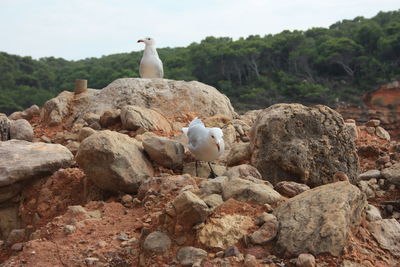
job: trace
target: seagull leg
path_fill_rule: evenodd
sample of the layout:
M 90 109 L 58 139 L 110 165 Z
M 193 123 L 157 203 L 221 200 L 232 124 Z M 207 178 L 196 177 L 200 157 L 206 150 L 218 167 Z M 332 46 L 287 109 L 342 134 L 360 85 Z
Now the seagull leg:
M 196 177 L 198 177 L 198 162 L 196 159 L 195 164 Z
M 211 170 L 211 172 L 208 178 L 216 178 L 217 176 L 212 168 L 211 164 L 209 161 L 208 164 Z

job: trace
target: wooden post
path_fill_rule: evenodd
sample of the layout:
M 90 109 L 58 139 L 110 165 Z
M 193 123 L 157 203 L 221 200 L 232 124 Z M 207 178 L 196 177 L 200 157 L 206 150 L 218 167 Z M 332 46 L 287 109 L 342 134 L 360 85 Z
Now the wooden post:
M 87 80 L 77 79 L 75 81 L 75 94 L 79 94 L 85 92 L 87 89 Z

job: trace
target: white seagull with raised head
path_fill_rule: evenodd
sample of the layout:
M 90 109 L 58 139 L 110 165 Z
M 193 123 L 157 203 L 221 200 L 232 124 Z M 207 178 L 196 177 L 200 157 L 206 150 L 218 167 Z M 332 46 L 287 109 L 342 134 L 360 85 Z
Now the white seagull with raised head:
M 224 150 L 224 146 L 223 133 L 220 128 L 206 128 L 202 121 L 197 117 L 191 121 L 188 128 L 182 128 L 182 131 L 188 136 L 189 142 L 188 147 L 191 152 L 195 155 L 196 159 L 196 176 L 198 176 L 197 169 L 197 160 L 207 161 L 209 166 L 211 170 L 210 178 L 215 178 L 216 175 L 211 166 L 210 162 L 217 159 L 223 154 Z
M 153 38 L 147 37 L 137 41 L 138 43 L 141 42 L 145 43 L 145 47 L 143 55 L 140 63 L 140 67 L 139 70 L 141 78 L 163 78 L 163 66 L 162 62 L 159 57 L 157 51 L 155 47 L 155 41 Z

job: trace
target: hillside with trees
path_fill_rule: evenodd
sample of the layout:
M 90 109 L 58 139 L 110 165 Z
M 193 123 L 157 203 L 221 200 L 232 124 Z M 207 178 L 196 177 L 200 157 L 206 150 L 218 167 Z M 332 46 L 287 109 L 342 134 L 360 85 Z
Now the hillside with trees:
M 164 64 L 165 78 L 180 80 L 197 80 L 214 86 L 229 97 L 238 110 L 261 108 L 280 102 L 297 102 L 305 104 L 322 104 L 333 106 L 339 103 L 360 104 L 360 96 L 382 84 L 394 79 L 400 79 L 400 10 L 388 12 L 381 12 L 372 18 L 357 17 L 352 20 L 344 20 L 336 23 L 327 28 L 313 28 L 306 31 L 284 31 L 278 34 L 261 36 L 255 35 L 237 40 L 227 37 L 208 37 L 199 43 L 193 43 L 187 47 L 167 48 L 157 49 Z M 88 79 L 90 88 L 102 88 L 117 78 L 139 76 L 138 68 L 142 52 L 131 52 L 74 61 L 51 57 L 35 60 L 30 57 L 23 57 L 0 52 L 0 112 L 8 113 L 26 108 L 33 104 L 41 105 L 47 100 L 64 90 L 72 90 L 74 79 Z

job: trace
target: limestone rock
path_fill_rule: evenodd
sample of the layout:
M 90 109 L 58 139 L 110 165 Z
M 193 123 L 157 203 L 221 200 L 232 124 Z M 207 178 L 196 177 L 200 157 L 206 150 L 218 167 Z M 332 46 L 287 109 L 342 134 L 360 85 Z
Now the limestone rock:
M 380 212 L 378 208 L 370 204 L 368 204 L 368 206 L 366 210 L 366 216 L 367 220 L 371 222 L 379 220 L 383 220 L 382 219 Z
M 339 113 L 325 106 L 306 107 L 299 104 L 276 104 L 262 111 L 259 115 L 251 131 L 251 145 L 252 153 L 251 164 L 259 170 L 265 180 L 269 180 L 274 184 L 280 181 L 290 180 L 303 183 L 313 187 L 333 182 L 335 173 L 342 172 L 346 173 L 352 183 L 357 183 L 359 163 L 356 148 L 353 139 L 345 129 L 344 121 Z
M 178 223 L 182 225 L 186 230 L 190 230 L 194 226 L 205 221 L 210 212 L 210 211 L 206 203 L 196 195 L 189 191 L 184 191 L 178 195 L 172 203 L 177 216 Z
M 178 250 L 177 255 L 178 256 L 176 256 L 180 264 L 184 266 L 201 266 L 201 262 L 205 259 L 207 258 L 207 252 L 201 249 L 193 247 L 183 247 Z
M 363 173 L 359 174 L 358 179 L 361 180 L 368 180 L 372 178 L 380 178 L 381 176 L 381 171 L 375 169 L 373 170 L 369 170 Z
M 400 223 L 395 219 L 384 219 L 382 220 L 378 220 L 370 223 L 368 227 L 369 230 L 374 237 L 382 248 L 390 251 L 395 257 L 400 257 L 400 248 L 399 244 L 400 236 Z
M 144 150 L 146 151 L 150 158 L 162 166 L 172 169 L 182 168 L 183 164 L 184 152 L 184 148 L 182 144 L 176 141 L 161 137 L 152 137 L 144 140 L 143 143 Z
M 219 194 L 213 194 L 206 196 L 203 200 L 211 209 L 215 209 L 216 208 L 224 202 L 221 195 Z
M 202 182 L 199 186 L 201 191 L 201 195 L 207 196 L 213 194 L 222 194 L 222 190 L 223 184 L 226 178 L 225 176 L 220 176 L 213 179 L 208 179 Z
M 33 129 L 31 125 L 27 120 L 23 119 L 20 119 L 15 121 L 11 121 L 10 128 L 10 139 L 24 140 L 27 141 L 32 142 L 34 137 L 34 134 Z
M 334 256 L 340 255 L 347 242 L 348 235 L 351 228 L 357 226 L 360 222 L 365 209 L 367 205 L 365 195 L 356 187 L 347 182 L 338 182 L 331 184 L 320 186 L 302 193 L 284 202 L 275 209 L 273 213 L 277 218 L 280 224 L 277 243 L 278 248 L 288 256 L 298 255 L 302 253 L 311 253 L 315 255 L 323 253 L 329 253 Z
M 0 186 L 4 186 L 12 184 L 19 181 L 51 174 L 61 168 L 66 168 L 70 166 L 73 159 L 72 153 L 64 146 L 56 144 L 32 143 L 20 140 L 11 140 L 4 142 L 0 142 L 0 171 Z
M 234 143 L 231 148 L 227 157 L 227 162 L 228 166 L 234 166 L 236 165 L 245 163 L 250 161 L 251 155 L 250 144 L 248 143 Z
M 144 131 L 161 131 L 164 133 L 169 134 L 172 130 L 170 123 L 163 115 L 154 110 L 137 106 L 127 105 L 122 108 L 121 113 L 121 119 L 124 129 L 131 130 L 137 130 L 141 128 Z
M 52 126 L 60 124 L 63 120 L 65 118 L 68 116 L 69 110 L 68 106 L 74 97 L 74 92 L 64 91 L 61 93 L 55 98 L 48 100 L 44 105 L 41 115 L 42 120 L 48 124 L 50 126 Z
M 254 167 L 250 165 L 246 164 L 242 164 L 231 168 L 224 173 L 224 176 L 231 178 L 235 177 L 245 179 L 248 177 L 251 177 L 262 180 L 262 177 L 259 171 Z
M 131 138 L 126 135 L 106 130 L 91 135 L 82 142 L 76 156 L 76 160 L 79 165 L 84 171 L 87 176 L 100 188 L 107 191 L 120 191 L 130 193 L 136 193 L 141 183 L 147 178 L 153 176 L 153 170 L 151 164 L 140 149 L 136 140 Z
M 160 254 L 165 252 L 170 248 L 171 244 L 171 239 L 165 234 L 161 232 L 157 231 L 149 234 L 145 239 L 143 245 L 143 247 L 147 252 Z
M 296 267 L 315 267 L 316 265 L 315 257 L 311 254 L 302 253 L 304 254 L 300 254 L 296 260 Z
M 245 179 L 237 178 L 232 178 L 230 179 L 226 179 L 222 187 L 223 195 L 224 200 L 231 198 L 244 202 L 248 202 L 260 205 L 266 204 L 273 204 L 283 199 L 281 195 L 270 187 L 264 184 L 258 184 Z
M 379 126 L 377 126 L 375 132 L 376 130 L 376 135 L 382 139 L 386 139 L 384 140 L 390 141 L 391 139 L 390 134 L 383 128 Z
M 391 167 L 383 169 L 381 172 L 382 176 L 386 179 L 391 183 L 398 185 L 400 185 L 400 163 L 396 163 L 391 166 Z
M 285 196 L 290 198 L 295 196 L 305 191 L 310 189 L 307 185 L 294 182 L 290 181 L 282 181 L 278 183 L 277 183 L 274 188 L 277 191 L 281 194 Z
M 81 142 L 86 138 L 95 133 L 96 133 L 96 130 L 93 129 L 89 127 L 84 127 L 79 131 L 78 140 L 80 142 Z
M 265 245 L 266 244 L 270 241 L 276 237 L 278 230 L 279 224 L 276 217 L 272 214 L 267 214 L 264 218 L 264 224 L 257 231 L 253 232 L 250 236 L 250 240 L 255 244 Z
M 235 244 L 244 236 L 248 234 L 248 230 L 252 227 L 254 227 L 254 224 L 252 218 L 248 216 L 236 215 L 226 215 L 221 218 L 210 218 L 210 219 L 201 230 L 199 234 L 199 239 L 201 243 L 209 247 L 216 247 L 220 248 L 225 249 Z
M 117 123 L 121 122 L 121 116 L 120 118 L 121 110 L 119 109 L 112 109 L 114 110 L 109 110 L 104 112 L 101 116 L 99 122 L 102 127 L 105 128 L 109 127 Z

